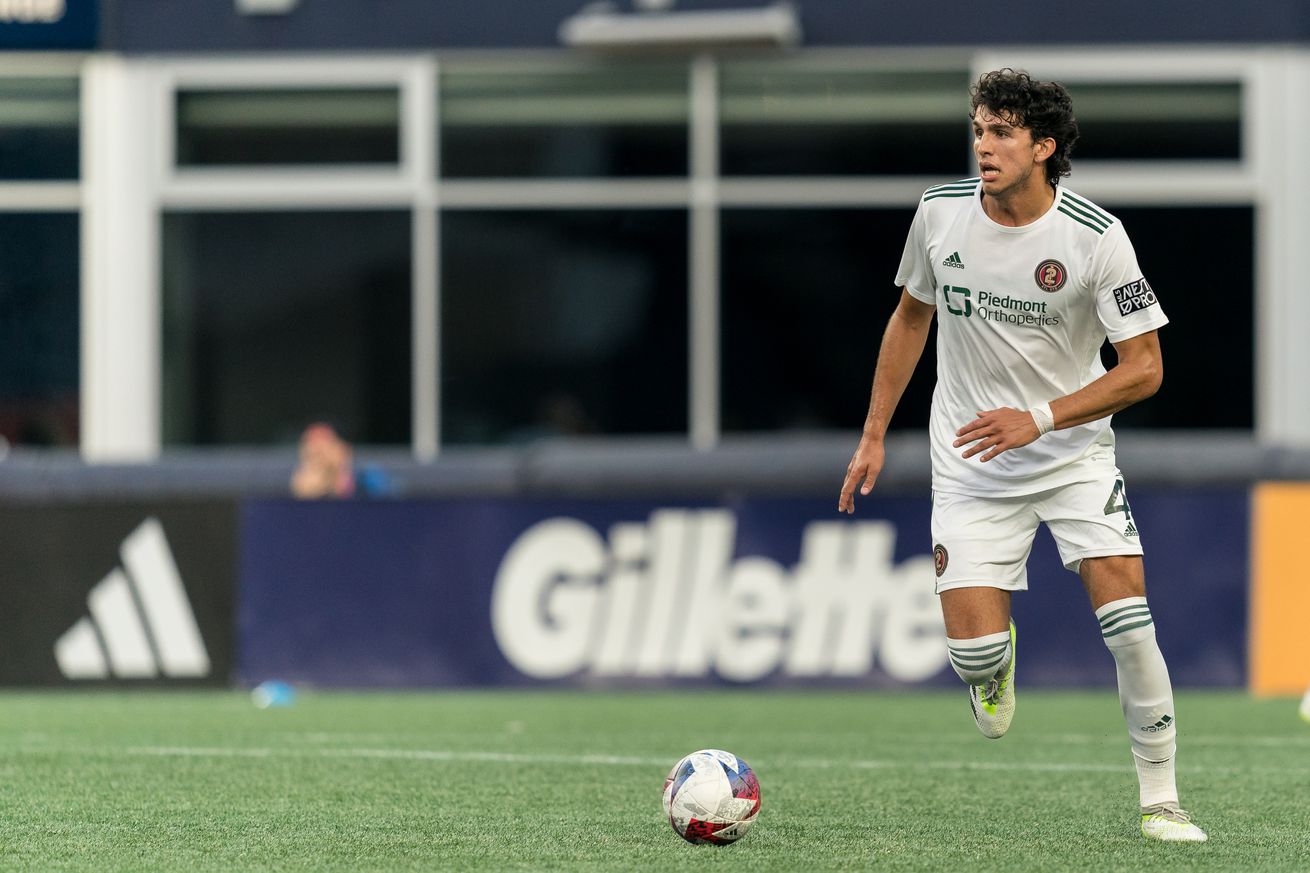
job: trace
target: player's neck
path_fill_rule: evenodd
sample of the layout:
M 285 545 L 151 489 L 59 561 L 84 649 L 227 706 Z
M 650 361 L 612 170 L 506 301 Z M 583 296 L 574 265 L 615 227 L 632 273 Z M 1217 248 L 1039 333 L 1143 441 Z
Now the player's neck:
M 1024 226 L 1037 220 L 1047 213 L 1052 206 L 1056 196 L 1056 189 L 1046 181 L 1044 177 L 1038 178 L 1034 176 L 1028 185 L 994 194 L 983 193 L 981 202 L 984 210 L 988 217 L 998 224 L 1013 227 Z

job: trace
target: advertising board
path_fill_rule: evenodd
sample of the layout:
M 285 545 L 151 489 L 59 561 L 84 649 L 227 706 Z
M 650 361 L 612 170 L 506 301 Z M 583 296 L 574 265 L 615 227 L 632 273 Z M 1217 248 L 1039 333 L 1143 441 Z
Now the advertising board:
M 1250 647 L 1251 666 L 1250 689 L 1260 695 L 1303 694 L 1310 685 L 1310 637 L 1305 630 L 1310 614 L 1310 591 L 1299 539 L 1310 526 L 1310 483 L 1262 483 L 1253 494 Z
M 5 572 L 0 592 L 0 637 L 5 657 L 0 658 L 0 685 L 186 682 L 190 684 L 228 684 L 231 672 L 236 509 L 231 501 L 131 502 L 72 500 L 0 506 L 0 564 Z
M 35 49 L 88 50 L 97 47 L 100 0 L 4 0 L 0 5 L 0 50 L 31 50 Z
M 836 514 L 834 500 L 752 499 L 716 504 L 657 501 L 432 500 L 302 504 L 287 500 L 257 500 L 243 507 L 238 608 L 239 678 L 250 685 L 271 678 L 330 686 L 558 685 L 593 686 L 706 683 L 898 687 L 959 682 L 948 665 L 934 578 L 928 499 L 886 497 L 863 500 L 854 519 Z M 1131 507 L 1148 549 L 1148 594 L 1174 681 L 1181 685 L 1241 685 L 1245 680 L 1247 500 L 1244 490 L 1134 493 Z M 1114 668 L 1077 577 L 1061 567 L 1049 534 L 1040 531 L 1030 564 L 1030 591 L 1015 597 L 1025 683 L 1036 685 L 1114 685 Z

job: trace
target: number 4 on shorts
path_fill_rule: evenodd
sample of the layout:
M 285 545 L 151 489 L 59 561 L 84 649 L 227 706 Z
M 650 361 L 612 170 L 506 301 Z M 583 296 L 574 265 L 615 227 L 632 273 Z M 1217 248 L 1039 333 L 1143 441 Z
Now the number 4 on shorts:
M 1132 521 L 1131 510 L 1126 497 L 1124 480 L 1118 477 L 1115 482 L 1111 493 L 1105 505 L 1104 514 L 1109 515 L 1121 511 L 1125 514 L 1127 520 Z

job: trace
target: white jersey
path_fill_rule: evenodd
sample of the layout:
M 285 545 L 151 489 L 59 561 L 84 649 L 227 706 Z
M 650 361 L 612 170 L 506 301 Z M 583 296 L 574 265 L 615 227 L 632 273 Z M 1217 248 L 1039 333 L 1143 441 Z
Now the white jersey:
M 1027 446 L 1005 452 L 984 464 L 978 455 L 966 460 L 952 444 L 957 430 L 983 411 L 1006 406 L 1024 410 L 1076 391 L 1106 373 L 1098 353 L 1107 336 L 1114 343 L 1154 330 L 1169 322 L 1137 263 L 1135 252 L 1119 220 L 1094 204 L 1059 185 L 1051 209 L 1033 223 L 1013 228 L 993 222 L 983 210 L 978 178 L 929 188 L 920 201 L 895 282 L 916 299 L 938 306 L 937 378 L 929 427 L 935 491 L 989 497 L 1026 495 L 1080 481 L 1114 467 L 1114 440 L 1109 417 L 1047 434 Z

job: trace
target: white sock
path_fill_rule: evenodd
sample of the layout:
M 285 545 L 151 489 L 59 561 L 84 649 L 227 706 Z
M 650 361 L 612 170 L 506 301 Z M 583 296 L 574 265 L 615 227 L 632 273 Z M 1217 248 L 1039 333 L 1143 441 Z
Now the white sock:
M 1140 802 L 1143 807 L 1164 803 L 1178 803 L 1175 775 L 1176 731 L 1174 703 L 1168 671 L 1157 643 L 1152 619 L 1145 597 L 1131 597 L 1107 603 L 1096 611 L 1105 643 L 1115 658 L 1121 704 L 1127 724 L 1139 781 Z
M 1175 775 L 1174 758 L 1161 762 L 1152 762 L 1146 761 L 1134 754 L 1133 757 L 1139 781 L 1139 801 L 1143 808 L 1163 803 L 1177 803 L 1177 793 Z
M 1010 645 L 1010 633 L 1005 631 L 970 639 L 959 639 L 947 638 L 948 652 L 951 664 L 963 681 L 970 685 L 980 685 L 1005 671 L 1013 655 Z

